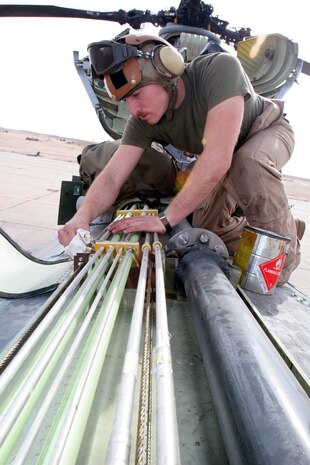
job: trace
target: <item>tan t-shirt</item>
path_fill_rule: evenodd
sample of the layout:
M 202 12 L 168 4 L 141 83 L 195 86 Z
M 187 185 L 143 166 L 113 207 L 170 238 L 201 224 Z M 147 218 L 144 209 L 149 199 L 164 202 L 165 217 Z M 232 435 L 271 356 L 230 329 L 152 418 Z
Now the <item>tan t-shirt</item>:
M 202 139 L 208 111 L 223 101 L 234 96 L 241 95 L 245 98 L 245 108 L 243 121 L 239 138 L 239 143 L 243 141 L 256 117 L 262 112 L 264 99 L 255 92 L 238 59 L 229 53 L 217 53 L 198 57 L 188 64 L 182 78 L 185 85 L 185 97 L 180 107 L 173 111 L 173 119 L 168 122 L 165 116 L 156 125 L 150 125 L 136 117 L 129 117 L 122 139 L 122 144 L 132 145 L 145 148 L 155 141 L 165 145 L 171 144 L 181 150 L 196 154 L 200 154 L 203 150 Z M 226 130 L 223 126 L 223 138 Z

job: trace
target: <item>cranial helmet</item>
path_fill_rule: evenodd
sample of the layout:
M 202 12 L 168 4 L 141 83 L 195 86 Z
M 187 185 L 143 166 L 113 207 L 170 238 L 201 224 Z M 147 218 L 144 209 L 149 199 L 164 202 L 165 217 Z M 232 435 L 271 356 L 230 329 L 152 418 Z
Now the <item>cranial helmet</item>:
M 93 43 L 88 46 L 88 51 L 91 63 L 95 72 L 98 77 L 104 77 L 106 87 L 109 94 L 113 99 L 118 101 L 126 97 L 139 88 L 148 84 L 155 83 L 160 83 L 170 90 L 176 87 L 176 78 L 184 72 L 184 61 L 182 55 L 167 41 L 157 36 L 128 34 L 116 40 L 104 41 Z

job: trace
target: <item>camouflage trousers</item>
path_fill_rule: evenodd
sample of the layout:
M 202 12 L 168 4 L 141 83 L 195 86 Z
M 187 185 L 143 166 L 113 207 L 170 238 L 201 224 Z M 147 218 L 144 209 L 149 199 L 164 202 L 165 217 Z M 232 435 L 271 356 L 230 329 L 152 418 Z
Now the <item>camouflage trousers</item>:
M 291 126 L 283 116 L 283 103 L 275 100 L 267 100 L 263 112 L 255 121 L 245 142 L 235 151 L 230 169 L 221 181 L 209 195 L 203 204 L 193 213 L 193 226 L 208 229 L 217 234 L 225 243 L 230 253 L 234 253 L 236 249 L 244 227 L 248 225 L 271 231 L 282 235 L 291 238 L 290 249 L 280 277 L 279 284 L 287 282 L 292 272 L 300 262 L 300 245 L 297 235 L 295 221 L 289 206 L 287 197 L 282 180 L 281 170 L 290 158 L 294 148 L 294 135 Z

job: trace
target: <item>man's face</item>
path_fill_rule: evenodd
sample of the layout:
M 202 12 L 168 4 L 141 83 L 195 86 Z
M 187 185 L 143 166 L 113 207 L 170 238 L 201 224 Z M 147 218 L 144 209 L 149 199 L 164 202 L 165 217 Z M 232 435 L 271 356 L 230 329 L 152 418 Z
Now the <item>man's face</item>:
M 170 96 L 167 89 L 160 84 L 150 84 L 141 88 L 136 91 L 126 99 L 131 115 L 136 116 L 151 125 L 158 123 L 167 110 L 168 108 Z

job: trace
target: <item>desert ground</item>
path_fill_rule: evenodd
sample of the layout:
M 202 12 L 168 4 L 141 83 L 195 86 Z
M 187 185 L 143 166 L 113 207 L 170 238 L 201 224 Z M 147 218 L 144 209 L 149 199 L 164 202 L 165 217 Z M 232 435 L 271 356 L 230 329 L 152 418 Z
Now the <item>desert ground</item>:
M 94 142 L 73 139 L 25 131 L 0 128 L 0 151 L 16 153 L 33 157 L 37 157 L 71 162 L 76 163 L 76 157 L 86 145 Z
M 51 135 L 41 134 L 26 131 L 0 128 L 0 151 L 9 152 L 35 157 L 58 160 L 76 163 L 76 158 L 81 152 L 86 145 L 96 142 L 73 139 Z M 295 200 L 310 201 L 310 180 L 306 179 L 288 176 L 284 176 L 285 187 L 289 198 Z

